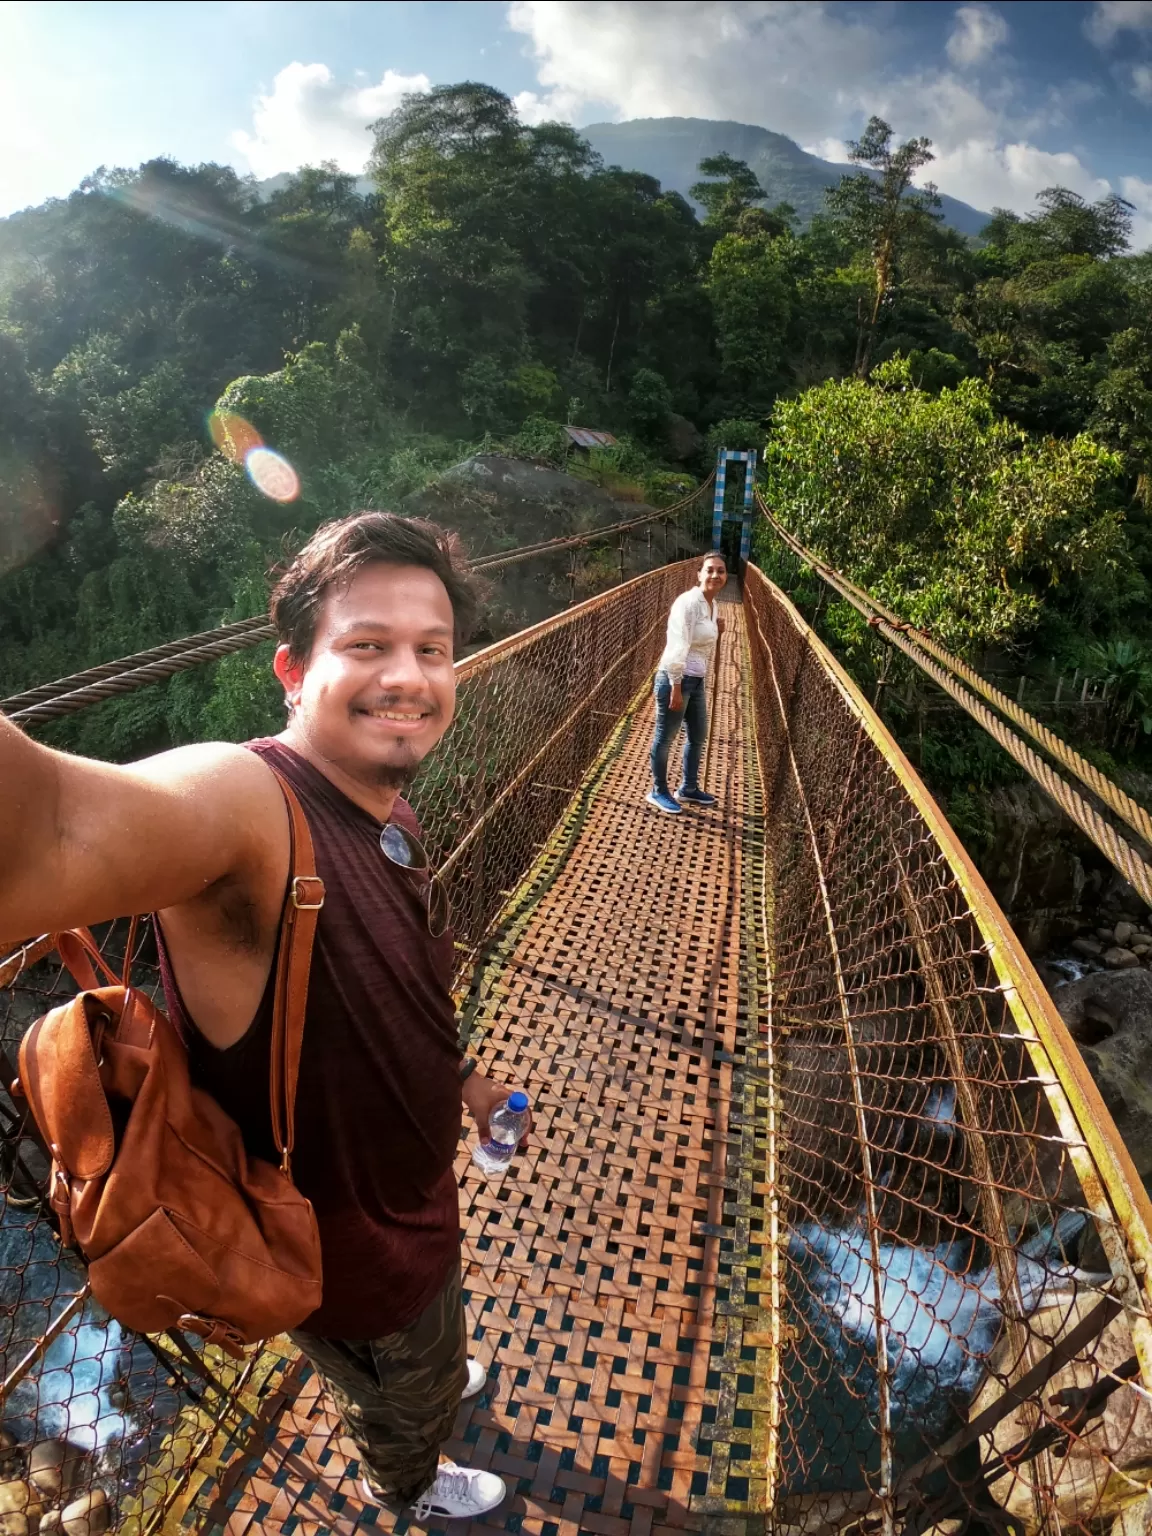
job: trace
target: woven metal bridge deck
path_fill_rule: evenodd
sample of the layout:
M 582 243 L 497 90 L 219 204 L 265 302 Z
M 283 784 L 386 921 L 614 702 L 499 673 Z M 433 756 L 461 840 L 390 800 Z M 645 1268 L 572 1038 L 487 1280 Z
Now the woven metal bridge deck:
M 483 1395 L 460 1408 L 449 1456 L 502 1474 L 514 1492 L 485 1525 L 549 1536 L 580 1531 L 641 1536 L 700 1526 L 702 1515 L 763 1502 L 765 1391 L 756 1341 L 763 1212 L 763 1158 L 756 1155 L 755 1093 L 746 1069 L 756 1049 L 757 984 L 751 917 L 760 804 L 749 738 L 741 608 L 730 603 L 710 747 L 712 782 L 724 790 L 719 808 L 665 819 L 644 805 L 653 703 L 648 696 L 626 715 L 508 912 L 507 922 L 467 1001 L 483 1069 L 524 1083 L 535 1105 L 532 1144 L 502 1185 L 485 1183 L 461 1151 L 465 1290 L 473 1353 L 490 1371 Z M 184 1518 L 198 1529 L 244 1533 L 404 1528 L 360 1500 L 356 1454 L 316 1382 L 296 1365 L 251 1433 L 260 1443 L 255 1455 L 241 1444 L 198 1487 Z

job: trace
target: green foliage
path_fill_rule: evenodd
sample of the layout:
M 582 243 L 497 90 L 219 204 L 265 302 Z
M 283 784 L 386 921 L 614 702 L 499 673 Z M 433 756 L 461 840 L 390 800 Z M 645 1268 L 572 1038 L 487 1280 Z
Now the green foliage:
M 726 232 L 736 228 L 755 203 L 764 201 L 767 195 L 748 165 L 725 152 L 702 160 L 698 169 L 707 179 L 694 184 L 690 189 L 690 196 L 706 209 L 706 223 Z
M 765 467 L 769 501 L 795 533 L 824 557 L 953 648 L 976 655 L 986 646 L 1020 640 L 1038 624 L 1045 601 L 1056 587 L 1106 595 L 1115 587 L 1117 569 L 1130 563 L 1121 515 L 1110 495 L 1120 468 L 1117 457 L 1083 434 L 1070 441 L 1034 440 L 993 413 L 988 386 L 971 378 L 934 396 L 913 386 L 906 359 L 877 367 L 870 385 L 854 379 L 829 383 L 776 407 Z
M 672 409 L 672 397 L 670 389 L 661 375 L 648 368 L 639 368 L 633 373 L 627 398 L 627 410 L 630 423 L 637 436 L 649 443 L 659 443 L 663 438 Z
M 939 199 L 932 183 L 914 191 L 912 178 L 934 158 L 928 138 L 913 138 L 893 148 L 891 126 L 873 115 L 860 140 L 849 144 L 849 160 L 865 168 L 845 178 L 828 193 L 829 211 L 840 221 L 851 244 L 868 259 L 871 269 L 871 303 L 862 310 L 856 351 L 855 372 L 864 378 L 870 369 L 882 307 L 899 280 L 900 268 L 909 248 L 930 239 L 932 223 L 939 220 Z
M 914 348 L 908 355 L 909 376 L 914 385 L 928 393 L 938 393 L 945 388 L 955 388 L 968 373 L 965 363 L 954 355 L 933 347 L 923 351 Z
M 798 282 L 803 264 L 802 246 L 789 235 L 780 236 L 731 234 L 718 241 L 710 261 L 708 288 L 717 321 L 718 341 L 727 379 L 737 398 L 766 407 L 788 380 L 789 363 L 796 350 L 795 323 L 803 312 Z
M 578 132 L 563 124 L 526 125 L 500 90 L 470 81 L 409 97 L 374 129 L 373 192 L 331 164 L 306 168 L 261 191 L 226 167 L 153 160 L 133 170 L 100 169 L 70 196 L 0 221 L 0 692 L 13 689 L 262 609 L 267 566 L 325 518 L 370 505 L 395 505 L 482 442 L 566 468 L 621 495 L 665 505 L 713 464 L 716 447 L 765 448 L 771 495 L 794 526 L 899 609 L 972 651 L 995 641 L 1093 668 L 1092 646 L 1152 647 L 1146 588 L 1152 553 L 1152 256 L 1126 255 L 1132 209 L 1115 197 L 1091 205 L 1060 187 L 1045 191 L 1031 216 L 996 213 L 978 249 L 939 222 L 933 189 L 915 184 L 932 157 L 927 139 L 896 143 L 886 123 L 872 118 L 826 211 L 801 226 L 787 205 L 769 209 L 754 171 L 724 154 L 701 161 L 703 220 L 653 178 L 603 163 Z M 121 756 L 205 734 L 240 735 L 275 724 L 280 710 L 258 655 L 243 655 L 53 728 L 61 743 Z M 274 504 L 211 447 L 204 420 L 216 404 L 247 419 L 301 476 L 298 500 Z M 870 687 L 876 680 L 872 642 L 850 607 L 825 603 L 821 624 Z M 1113 737 L 1124 745 L 1143 710 L 1113 650 Z M 585 456 L 571 453 L 563 421 L 613 431 L 619 447 Z M 963 788 L 964 742 L 932 769 Z
M 1124 727 L 1131 724 L 1147 735 L 1152 734 L 1152 653 L 1130 639 L 1113 639 L 1106 643 L 1093 645 L 1086 655 L 1091 672 L 1108 690 L 1108 705 L 1110 718 L 1117 736 Z
M 527 417 L 517 432 L 503 438 L 499 445 L 502 450 L 512 455 L 545 460 L 555 468 L 565 468 L 571 445 L 561 422 L 534 413 Z
M 643 477 L 643 487 L 646 501 L 652 506 L 659 507 L 669 506 L 685 497 L 695 486 L 697 482 L 694 477 L 682 471 L 652 470 Z
M 762 454 L 768 429 L 764 422 L 751 418 L 724 418 L 711 426 L 705 436 L 710 460 L 714 460 L 717 453 L 723 448 L 746 451 L 752 449 L 756 450 L 758 457 Z

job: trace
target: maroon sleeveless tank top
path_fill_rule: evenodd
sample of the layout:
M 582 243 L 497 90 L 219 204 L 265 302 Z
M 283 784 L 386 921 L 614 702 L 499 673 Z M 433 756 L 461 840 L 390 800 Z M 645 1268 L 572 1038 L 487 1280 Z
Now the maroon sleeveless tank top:
M 384 856 L 378 843 L 382 824 L 348 798 L 294 750 L 271 738 L 246 744 L 283 774 L 301 801 L 313 839 L 317 870 L 327 888 L 313 951 L 296 1107 L 295 1184 L 313 1204 L 319 1227 L 323 1267 L 323 1305 L 300 1326 L 315 1335 L 364 1340 L 407 1327 L 442 1288 L 459 1253 L 459 1208 L 453 1164 L 461 1130 L 460 1051 L 451 992 L 453 953 L 451 934 L 432 940 L 418 882 Z M 269 1072 L 274 963 L 264 997 L 245 1036 L 224 1051 L 209 1045 L 188 1017 L 161 940 L 161 970 L 169 1014 L 188 1042 L 192 1080 L 211 1094 L 240 1126 L 248 1153 L 277 1163 L 270 1122 Z M 392 818 L 419 837 L 420 827 L 407 803 L 398 797 Z

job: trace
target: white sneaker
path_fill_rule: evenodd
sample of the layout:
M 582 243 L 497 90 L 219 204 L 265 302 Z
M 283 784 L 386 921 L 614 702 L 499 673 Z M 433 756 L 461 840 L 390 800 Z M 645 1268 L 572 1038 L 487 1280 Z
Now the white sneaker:
M 442 1462 L 434 1484 L 411 1505 L 412 1518 L 421 1523 L 431 1519 L 448 1520 L 477 1518 L 496 1508 L 507 1497 L 507 1489 L 503 1480 L 495 1474 L 482 1470 L 459 1467 L 450 1462 Z
M 467 1400 L 476 1396 L 483 1390 L 487 1381 L 487 1370 L 481 1363 L 469 1357 L 467 1361 L 467 1381 L 461 1395 L 461 1400 Z

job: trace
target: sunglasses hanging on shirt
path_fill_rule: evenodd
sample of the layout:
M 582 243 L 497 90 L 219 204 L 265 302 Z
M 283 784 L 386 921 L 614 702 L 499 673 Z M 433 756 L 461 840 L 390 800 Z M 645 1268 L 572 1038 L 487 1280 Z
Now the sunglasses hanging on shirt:
M 390 862 L 426 879 L 422 893 L 425 901 L 428 929 L 432 938 L 440 938 L 449 926 L 450 911 L 447 893 L 440 877 L 432 868 L 426 851 L 418 839 L 397 823 L 389 822 L 380 833 L 380 848 Z

